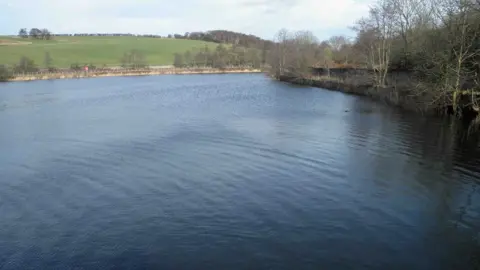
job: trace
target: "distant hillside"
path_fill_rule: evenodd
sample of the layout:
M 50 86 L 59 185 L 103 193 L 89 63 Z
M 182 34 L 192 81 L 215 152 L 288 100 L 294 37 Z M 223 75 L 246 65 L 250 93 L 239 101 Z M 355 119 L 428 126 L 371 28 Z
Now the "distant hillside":
M 117 66 L 121 64 L 121 60 L 124 54 L 132 50 L 136 50 L 142 53 L 148 65 L 172 65 L 175 53 L 183 53 L 187 51 L 195 52 L 204 49 L 206 46 L 212 50 L 216 49 L 216 43 L 199 40 L 193 40 L 143 37 L 131 36 L 89 36 L 87 34 L 74 36 L 68 35 L 61 36 L 53 35 L 54 39 L 48 40 L 0 36 L 0 64 L 14 65 L 19 63 L 20 58 L 24 56 L 35 61 L 36 65 L 42 67 L 45 65 L 47 51 L 51 59 L 51 64 L 58 68 L 70 67 L 73 63 L 84 64 L 92 64 L 98 67 L 105 65 L 110 66 Z
M 159 35 L 149 34 L 143 34 L 139 35 L 128 33 L 93 33 L 51 34 L 52 36 L 61 37 L 83 37 L 92 36 L 103 37 L 117 37 L 121 36 L 126 37 L 139 37 L 162 38 L 187 39 L 194 40 L 200 40 L 208 42 L 222 43 L 233 44 L 247 48 L 268 49 L 274 44 L 272 41 L 263 39 L 257 36 L 243 33 L 225 30 L 210 30 L 212 31 L 200 32 L 188 32 L 184 34 L 171 34 L 165 37 Z

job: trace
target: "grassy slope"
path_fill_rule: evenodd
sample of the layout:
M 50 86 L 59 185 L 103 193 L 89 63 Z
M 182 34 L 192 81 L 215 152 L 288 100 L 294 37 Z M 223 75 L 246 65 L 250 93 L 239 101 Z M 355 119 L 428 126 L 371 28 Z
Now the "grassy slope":
M 217 44 L 200 41 L 186 40 L 166 39 L 139 37 L 56 37 L 51 41 L 33 40 L 29 39 L 27 40 L 0 36 L 0 40 L 4 42 L 31 42 L 31 44 L 15 45 L 0 45 L 0 64 L 12 65 L 17 63 L 21 56 L 25 56 L 34 60 L 37 65 L 42 66 L 44 65 L 45 52 L 49 52 L 53 60 L 54 66 L 59 67 L 68 67 L 73 63 L 77 62 L 81 64 L 90 63 L 99 66 L 107 65 L 112 66 L 116 66 L 120 64 L 120 60 L 124 53 L 134 49 L 141 51 L 145 54 L 147 61 L 149 65 L 170 65 L 173 63 L 174 53 L 182 53 L 188 50 L 193 50 L 204 47 L 207 44 L 211 49 L 215 48 Z

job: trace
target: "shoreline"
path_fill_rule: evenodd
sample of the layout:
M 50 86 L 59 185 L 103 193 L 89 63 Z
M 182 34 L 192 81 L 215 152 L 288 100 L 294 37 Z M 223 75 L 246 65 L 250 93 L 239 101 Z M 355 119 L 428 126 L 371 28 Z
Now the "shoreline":
M 440 107 L 422 108 L 420 105 L 421 101 L 416 99 L 401 92 L 406 90 L 401 88 L 393 87 L 392 86 L 379 89 L 371 84 L 353 83 L 344 82 L 342 79 L 332 77 L 327 79 L 301 78 L 286 76 L 282 76 L 273 78 L 281 82 L 318 88 L 333 91 L 341 92 L 347 94 L 368 98 L 376 102 L 384 103 L 384 104 L 417 114 L 434 116 L 439 117 L 454 116 L 459 120 L 463 120 L 480 128 L 480 112 L 470 106 L 470 107 L 464 107 L 461 116 L 456 115 L 449 110 L 448 106 Z
M 76 79 L 87 78 L 110 77 L 146 76 L 165 75 L 182 75 L 205 74 L 230 74 L 253 73 L 262 73 L 262 69 L 244 68 L 230 68 L 226 69 L 206 68 L 199 68 L 195 69 L 185 68 L 170 68 L 166 69 L 162 68 L 163 69 L 153 69 L 131 70 L 108 70 L 90 71 L 87 73 L 83 71 L 69 72 L 50 72 L 34 74 L 17 75 L 12 78 L 7 80 L 6 82 L 20 82 L 42 80 Z

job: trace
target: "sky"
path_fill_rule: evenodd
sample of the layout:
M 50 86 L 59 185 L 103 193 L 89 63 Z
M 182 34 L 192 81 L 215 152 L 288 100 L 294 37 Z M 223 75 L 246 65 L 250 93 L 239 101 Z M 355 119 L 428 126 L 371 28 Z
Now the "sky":
M 349 36 L 353 33 L 348 29 L 356 20 L 367 14 L 369 6 L 373 0 L 170 0 L 166 1 L 162 0 L 0 0 L 0 34 L 17 35 L 19 28 L 46 28 L 55 33 L 123 33 L 168 35 L 168 34 L 221 29 L 241 32 L 256 35 L 266 39 L 272 39 L 279 29 L 284 28 L 291 30 L 310 30 L 321 40 L 340 34 Z

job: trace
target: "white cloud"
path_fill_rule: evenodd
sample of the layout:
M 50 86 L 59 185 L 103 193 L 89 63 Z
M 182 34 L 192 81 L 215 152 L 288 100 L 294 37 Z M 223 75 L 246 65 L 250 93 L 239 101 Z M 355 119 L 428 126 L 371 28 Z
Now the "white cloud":
M 325 33 L 329 35 L 334 31 L 346 31 L 354 21 L 367 13 L 370 0 L 193 0 L 179 0 L 175 1 L 167 0 L 71 0 L 18 0 L 8 4 L 10 12 L 11 21 L 10 30 L 3 29 L 0 25 L 0 31 L 14 31 L 28 23 L 28 27 L 45 27 L 57 32 L 119 32 L 168 34 L 217 29 L 224 29 L 245 32 L 258 35 L 267 38 L 272 38 L 277 30 L 283 27 L 294 30 L 311 30 L 320 38 L 326 38 Z M 31 16 L 33 12 L 42 16 Z M 0 17 L 3 15 L 0 8 Z

